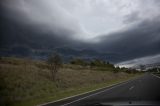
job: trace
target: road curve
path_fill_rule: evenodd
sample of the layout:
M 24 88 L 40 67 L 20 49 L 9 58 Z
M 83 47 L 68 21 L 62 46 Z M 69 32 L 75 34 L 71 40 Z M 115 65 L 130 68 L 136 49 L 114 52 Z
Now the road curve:
M 113 86 L 105 88 L 92 92 L 82 95 L 77 96 L 72 98 L 65 99 L 60 101 L 47 103 L 40 106 L 91 106 L 88 104 L 106 103 L 111 103 L 124 104 L 129 103 L 129 104 L 133 103 L 138 104 L 138 103 L 142 104 L 146 103 L 147 104 L 158 103 L 159 105 L 160 97 L 160 78 L 154 75 L 150 74 L 144 74 L 143 76 L 136 78 L 132 80 L 127 81 Z M 98 106 L 97 104 L 96 106 Z

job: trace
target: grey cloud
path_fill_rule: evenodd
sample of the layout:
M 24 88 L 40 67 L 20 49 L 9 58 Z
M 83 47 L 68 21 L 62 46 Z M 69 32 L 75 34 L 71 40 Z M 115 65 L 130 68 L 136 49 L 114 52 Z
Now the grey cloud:
M 0 3 L 5 7 L 5 11 L 3 12 L 7 18 L 7 20 L 1 17 L 1 37 L 5 38 L 6 34 L 8 37 L 6 41 L 10 41 L 13 43 L 18 40 L 23 42 L 19 42 L 22 43 L 29 42 L 32 47 L 35 41 L 36 36 L 40 36 L 40 39 L 36 42 L 43 42 L 40 46 L 48 46 L 52 48 L 57 46 L 61 46 L 65 45 L 76 48 L 83 48 L 94 49 L 101 52 L 112 53 L 120 58 L 112 61 L 117 62 L 125 61 L 146 56 L 158 54 L 160 53 L 160 15 L 160 4 L 159 0 L 121 0 L 105 0 L 102 2 L 98 0 L 95 1 L 91 0 L 72 0 L 68 1 L 64 0 L 14 0 L 2 0 L 5 1 Z M 95 38 L 91 39 L 84 41 L 90 35 L 92 37 L 96 36 Z M 106 32 L 108 34 L 101 34 Z M 98 43 L 93 41 L 99 41 Z M 13 38 L 15 36 L 18 38 Z M 28 40 L 23 40 L 26 38 Z M 80 38 L 83 39 L 76 40 Z
M 109 0 L 79 0 L 44 0 L 11 0 L 13 1 L 8 0 L 4 0 L 2 1 L 7 1 L 6 3 L 6 7 L 10 8 L 10 10 L 15 12 L 13 13 L 17 15 L 13 15 L 11 16 L 13 17 L 15 16 L 15 18 L 19 17 L 18 20 L 21 20 L 22 23 L 25 23 L 34 25 L 34 26 L 42 29 L 46 28 L 46 30 L 51 30 L 54 32 L 61 33 L 62 31 L 60 30 L 66 31 L 66 37 L 70 36 L 72 38 L 76 38 L 81 40 L 85 40 L 89 38 L 92 38 L 100 34 L 106 33 L 110 33 L 116 30 L 123 29 L 124 31 L 124 26 L 128 27 L 131 23 L 143 20 L 145 18 L 151 18 L 159 14 L 159 8 L 158 3 L 156 3 L 150 0 Z
M 106 50 L 106 52 L 108 52 L 119 53 L 121 57 L 123 57 L 121 61 L 130 60 L 136 58 L 138 58 L 144 56 L 152 55 L 160 53 L 160 20 L 151 20 L 153 21 L 148 20 L 144 20 L 144 21 L 125 31 L 115 33 L 109 34 L 111 35 L 101 37 L 98 48 L 102 50 Z
M 64 34 L 65 32 L 66 37 L 74 38 L 73 37 L 73 35 L 80 34 L 85 34 L 85 31 L 84 33 L 83 29 L 74 16 L 73 16 L 67 11 L 59 5 L 56 1 L 42 0 L 14 0 L 12 1 L 5 1 L 3 4 L 8 10 L 6 14 L 10 14 L 10 17 L 13 18 L 21 23 L 25 24 L 29 24 L 35 27 L 37 27 L 37 29 L 44 30 L 48 30 L 58 34 L 59 36 Z
M 160 61 L 160 54 L 157 55 L 149 56 L 148 56 L 135 59 L 128 61 L 123 62 L 116 64 L 117 66 L 124 67 L 133 67 L 139 65 L 151 64 L 155 64 L 160 62 L 159 59 Z
M 136 22 L 140 20 L 139 13 L 140 12 L 136 12 L 129 14 L 125 16 L 123 22 L 126 24 L 132 23 Z

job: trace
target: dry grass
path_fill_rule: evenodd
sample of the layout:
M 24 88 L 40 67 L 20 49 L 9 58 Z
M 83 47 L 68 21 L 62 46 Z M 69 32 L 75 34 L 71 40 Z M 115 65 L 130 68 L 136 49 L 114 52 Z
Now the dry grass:
M 14 105 L 12 104 L 21 105 L 32 105 L 46 101 L 54 100 L 65 97 L 71 95 L 79 93 L 92 89 L 94 89 L 93 86 L 100 84 L 106 83 L 110 83 L 113 81 L 126 79 L 132 76 L 134 76 L 133 75 L 121 72 L 117 73 L 114 73 L 110 71 L 99 71 L 93 70 L 79 66 L 64 65 L 64 67 L 60 69 L 57 76 L 57 79 L 54 83 L 51 79 L 50 72 L 46 63 L 41 61 L 33 61 L 28 59 L 8 58 L 1 58 L 0 61 L 0 93 L 1 97 L 0 98 L 1 102 L 0 104 L 1 106 Z M 34 98 L 34 102 L 32 101 Z M 30 101 L 32 102 L 27 102 Z
M 125 73 L 121 72 L 120 73 L 116 73 L 116 74 L 110 71 L 97 71 L 86 69 L 81 70 L 67 69 L 61 69 L 58 74 L 58 79 L 59 79 L 63 82 L 64 82 L 67 87 L 72 87 L 81 85 L 85 86 L 85 85 L 98 83 L 108 82 L 114 79 L 121 79 L 125 77 L 128 77 L 129 75 Z

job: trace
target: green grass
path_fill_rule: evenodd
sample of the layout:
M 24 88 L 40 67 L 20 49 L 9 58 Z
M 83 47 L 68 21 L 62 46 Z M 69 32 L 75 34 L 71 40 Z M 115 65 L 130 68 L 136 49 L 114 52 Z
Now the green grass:
M 41 61 L 35 61 L 27 59 L 11 58 L 1 58 L 0 61 L 0 93 L 2 100 L 1 98 L 0 105 L 3 106 L 32 106 L 43 103 L 60 99 L 70 96 L 85 92 L 106 86 L 132 78 L 136 74 L 129 74 L 122 72 L 115 73 L 106 68 L 105 70 L 93 69 L 85 68 L 80 66 L 68 65 L 64 65 L 64 67 L 60 69 L 57 75 L 57 80 L 53 82 L 51 79 L 50 72 L 48 69 L 48 65 L 45 62 Z

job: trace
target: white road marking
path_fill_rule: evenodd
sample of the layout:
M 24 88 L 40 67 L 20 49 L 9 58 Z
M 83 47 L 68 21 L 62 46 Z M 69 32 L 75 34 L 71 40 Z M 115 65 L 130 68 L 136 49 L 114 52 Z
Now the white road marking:
M 160 78 L 159 76 L 152 74 L 150 74 L 157 78 Z
M 76 102 L 90 97 L 104 92 L 110 90 L 119 86 L 121 86 L 132 81 L 133 81 L 133 79 L 128 81 L 127 81 L 120 84 L 116 85 L 112 87 L 99 92 L 92 94 L 82 98 L 76 100 L 62 105 L 60 106 L 67 106 L 68 105 Z M 134 78 L 134 80 L 135 80 L 135 79 Z
M 51 103 L 55 103 L 60 101 L 68 99 L 79 96 L 85 94 L 93 92 L 99 90 L 106 88 L 106 89 L 110 87 L 114 86 L 118 84 L 121 84 L 126 83 L 135 79 L 132 79 L 128 81 L 125 81 L 118 83 L 113 84 L 109 86 L 104 87 L 94 90 L 92 90 L 88 92 L 86 92 L 79 94 L 68 97 L 64 98 L 54 101 L 45 103 L 38 105 L 36 106 L 41 106 L 46 105 Z M 62 104 L 62 106 L 63 106 L 63 105 Z
M 81 100 L 90 97 L 90 96 L 93 96 L 114 88 L 118 86 L 121 86 L 122 85 L 135 80 L 138 79 L 140 76 L 135 78 L 133 78 L 127 81 L 124 81 L 120 83 L 113 84 L 107 87 L 99 88 L 99 89 L 94 90 L 76 95 L 68 97 L 62 99 L 60 99 L 56 101 L 53 101 L 53 102 L 47 102 L 47 103 L 44 103 L 36 106 L 43 106 L 51 103 L 56 103 L 56 102 L 59 102 L 59 101 L 66 100 L 66 99 L 69 99 L 77 96 L 80 96 L 80 95 L 86 94 L 91 92 L 93 92 L 98 90 L 106 88 L 104 91 L 99 92 L 90 95 L 76 100 L 78 100 L 73 101 L 60 106 L 65 106 L 70 104 Z M 111 88 L 108 88 L 111 87 Z M 112 87 L 112 86 L 114 86 Z
M 135 87 L 133 86 L 128 89 L 131 90 Z

